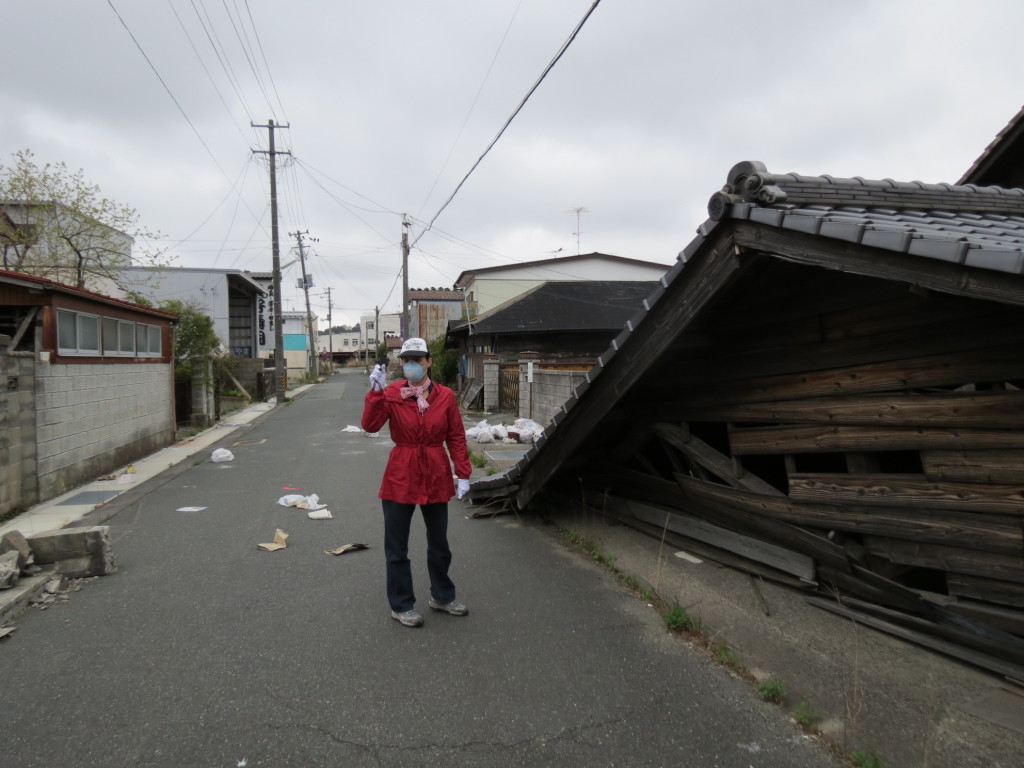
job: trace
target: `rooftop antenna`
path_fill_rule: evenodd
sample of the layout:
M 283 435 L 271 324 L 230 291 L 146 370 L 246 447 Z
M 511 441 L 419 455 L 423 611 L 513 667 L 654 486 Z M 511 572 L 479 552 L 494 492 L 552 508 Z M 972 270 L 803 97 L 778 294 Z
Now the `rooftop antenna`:
M 566 211 L 566 213 L 573 213 L 576 215 L 577 223 L 576 232 L 572 233 L 575 235 L 577 243 L 577 255 L 580 255 L 580 218 L 581 214 L 590 212 L 586 207 L 577 207 L 576 208 L 572 208 Z

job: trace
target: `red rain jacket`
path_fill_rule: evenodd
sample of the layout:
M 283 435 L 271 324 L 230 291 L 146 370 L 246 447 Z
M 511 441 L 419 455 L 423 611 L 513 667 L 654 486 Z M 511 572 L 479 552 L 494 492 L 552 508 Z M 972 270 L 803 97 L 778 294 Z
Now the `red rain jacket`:
M 405 379 L 393 382 L 383 391 L 370 390 L 366 395 L 361 425 L 366 432 L 378 432 L 388 421 L 391 437 L 395 444 L 390 453 L 379 494 L 380 498 L 407 504 L 448 502 L 455 493 L 449 454 L 459 478 L 468 479 L 472 471 L 465 435 L 465 429 L 455 394 L 449 387 L 433 382 L 427 397 L 429 408 L 421 415 L 415 397 L 403 400 L 400 391 L 407 383 Z

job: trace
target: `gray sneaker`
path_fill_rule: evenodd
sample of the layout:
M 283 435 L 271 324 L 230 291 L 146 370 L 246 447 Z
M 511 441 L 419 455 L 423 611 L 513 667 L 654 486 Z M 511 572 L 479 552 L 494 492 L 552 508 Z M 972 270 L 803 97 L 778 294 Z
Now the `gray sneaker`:
M 403 625 L 409 627 L 417 627 L 423 625 L 424 621 L 421 615 L 416 610 L 411 610 L 403 612 L 391 611 L 391 617 L 399 622 Z
M 430 608 L 436 611 L 441 611 L 458 616 L 466 616 L 469 612 L 469 608 L 457 600 L 453 600 L 447 603 L 440 603 L 431 596 L 428 600 L 428 604 Z

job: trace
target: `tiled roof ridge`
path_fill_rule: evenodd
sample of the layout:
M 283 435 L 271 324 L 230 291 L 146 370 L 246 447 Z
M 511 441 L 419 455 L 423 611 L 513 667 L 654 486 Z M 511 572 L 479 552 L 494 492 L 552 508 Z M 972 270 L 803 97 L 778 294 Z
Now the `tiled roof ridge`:
M 931 184 L 918 181 L 898 182 L 891 179 L 869 180 L 860 177 L 838 178 L 827 175 L 806 176 L 795 173 L 771 174 L 762 162 L 746 161 L 733 166 L 723 189 L 713 195 L 707 207 L 712 220 L 722 220 L 732 203 L 751 203 L 759 206 L 816 204 L 832 207 L 885 208 L 900 210 L 963 212 L 982 212 L 1024 216 L 1024 189 L 1007 189 L 991 186 L 940 184 Z

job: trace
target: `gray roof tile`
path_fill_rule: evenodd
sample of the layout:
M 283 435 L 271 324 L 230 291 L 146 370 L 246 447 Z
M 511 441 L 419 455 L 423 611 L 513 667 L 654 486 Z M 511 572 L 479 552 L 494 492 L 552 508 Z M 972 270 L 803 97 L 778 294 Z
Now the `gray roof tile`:
M 715 195 L 716 203 L 711 213 L 723 219 L 745 219 L 758 224 L 797 231 L 906 254 L 1016 274 L 1024 274 L 1024 190 L 913 181 L 877 180 L 769 173 L 760 162 L 737 164 L 729 173 L 727 185 Z M 683 251 L 689 258 L 701 246 L 699 242 Z

